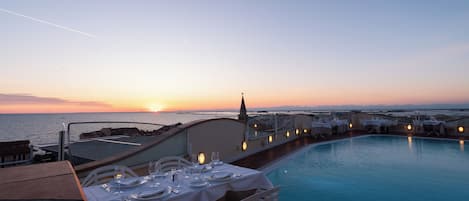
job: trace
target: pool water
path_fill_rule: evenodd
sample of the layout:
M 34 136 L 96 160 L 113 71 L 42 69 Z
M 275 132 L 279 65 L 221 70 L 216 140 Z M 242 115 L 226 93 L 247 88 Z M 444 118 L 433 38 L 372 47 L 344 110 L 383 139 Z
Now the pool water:
M 274 185 L 280 186 L 280 192 L 279 196 L 281 201 L 296 200 L 337 201 L 351 200 L 368 201 L 458 201 L 469 200 L 469 147 L 464 152 L 464 145 L 456 140 L 444 140 L 423 138 L 395 136 L 385 136 L 373 135 L 352 138 L 309 146 L 291 156 L 286 158 L 270 168 L 266 169 L 267 175 Z M 469 142 L 465 144 L 469 146 Z

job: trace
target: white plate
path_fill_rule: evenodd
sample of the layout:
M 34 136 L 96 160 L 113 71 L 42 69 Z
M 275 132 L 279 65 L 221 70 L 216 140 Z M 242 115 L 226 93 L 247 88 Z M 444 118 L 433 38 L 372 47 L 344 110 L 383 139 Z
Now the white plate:
M 224 164 L 223 161 L 215 161 L 217 162 L 213 162 L 211 163 L 215 166 L 220 166 Z
M 132 188 L 143 184 L 147 182 L 145 179 L 135 178 L 127 178 L 129 179 L 124 179 L 120 184 L 116 181 L 113 180 L 110 182 L 109 183 L 110 188 L 121 188 L 123 189 L 128 188 Z
M 230 180 L 233 175 L 233 173 L 231 172 L 219 171 L 221 172 L 215 172 L 209 175 L 208 179 L 211 181 L 219 182 L 223 181 L 227 181 Z
M 212 166 L 206 165 L 200 165 L 202 166 L 192 167 L 191 166 L 191 171 L 195 171 L 199 172 L 202 171 L 204 173 L 211 171 L 213 168 Z
M 169 174 L 170 173 L 158 173 L 156 174 L 152 174 L 147 176 L 150 178 L 152 179 L 150 180 L 157 179 L 166 178 Z
M 166 188 L 158 188 L 152 191 L 153 190 L 147 190 L 140 192 L 132 194 L 129 197 L 133 200 L 139 201 L 143 201 L 159 199 L 165 198 L 171 194 L 171 189 L 168 187 L 164 187 Z M 155 193 L 155 195 L 146 197 L 141 197 L 142 194 L 152 194 L 150 193 Z
M 198 188 L 207 186 L 209 183 L 206 181 L 203 181 L 199 182 L 190 182 L 189 185 L 191 187 Z

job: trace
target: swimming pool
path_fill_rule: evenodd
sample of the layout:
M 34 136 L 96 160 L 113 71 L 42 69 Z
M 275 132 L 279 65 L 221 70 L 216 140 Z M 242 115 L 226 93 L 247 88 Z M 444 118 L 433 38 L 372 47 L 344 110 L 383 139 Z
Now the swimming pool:
M 265 170 L 272 183 L 280 186 L 280 201 L 297 200 L 340 201 L 349 200 L 372 201 L 454 201 L 469 200 L 469 148 L 464 152 L 464 144 L 456 140 L 444 140 L 424 138 L 410 138 L 399 136 L 370 135 L 323 143 L 309 146 L 273 165 Z

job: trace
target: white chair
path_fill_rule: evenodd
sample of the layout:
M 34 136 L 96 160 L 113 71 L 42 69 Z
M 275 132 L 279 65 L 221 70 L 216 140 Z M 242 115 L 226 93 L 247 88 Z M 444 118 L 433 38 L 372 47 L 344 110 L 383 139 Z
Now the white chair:
M 254 194 L 241 200 L 242 201 L 278 201 L 278 199 L 279 187 L 273 187 L 275 188 L 267 189 L 260 189 Z
M 84 187 L 101 184 L 106 183 L 113 179 L 113 178 L 117 173 L 121 173 L 126 178 L 131 177 L 135 177 L 139 176 L 136 173 L 126 166 L 116 165 L 112 165 L 110 166 L 104 166 L 96 169 L 90 172 L 87 177 L 83 180 L 82 185 Z
M 181 157 L 175 156 L 167 156 L 169 157 L 164 157 L 158 160 L 155 164 L 155 169 L 160 171 L 165 172 L 171 171 L 171 169 L 181 169 L 192 165 L 192 163 L 185 159 Z

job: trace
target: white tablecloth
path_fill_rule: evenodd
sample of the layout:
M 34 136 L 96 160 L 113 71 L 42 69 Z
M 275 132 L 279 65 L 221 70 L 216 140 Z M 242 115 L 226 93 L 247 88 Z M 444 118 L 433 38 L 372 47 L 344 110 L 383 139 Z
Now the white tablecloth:
M 162 200 L 169 200 L 173 201 L 182 200 L 215 200 L 223 196 L 227 190 L 232 190 L 239 191 L 260 188 L 273 188 L 272 184 L 262 172 L 255 170 L 227 164 L 222 164 L 224 165 L 214 167 L 213 171 L 226 171 L 242 175 L 238 177 L 234 177 L 230 180 L 225 182 L 210 182 L 209 185 L 202 188 L 193 188 L 188 185 L 188 179 L 182 179 L 182 182 L 179 193 L 172 193 L 167 197 Z M 107 191 L 99 185 L 84 188 L 85 195 L 89 201 L 102 201 L 119 199 L 119 195 Z M 147 183 L 137 187 L 123 190 L 122 196 L 126 197 L 133 193 L 137 193 L 142 191 L 142 189 L 148 189 L 152 182 Z M 158 182 L 163 186 L 169 186 L 169 180 L 159 180 Z

